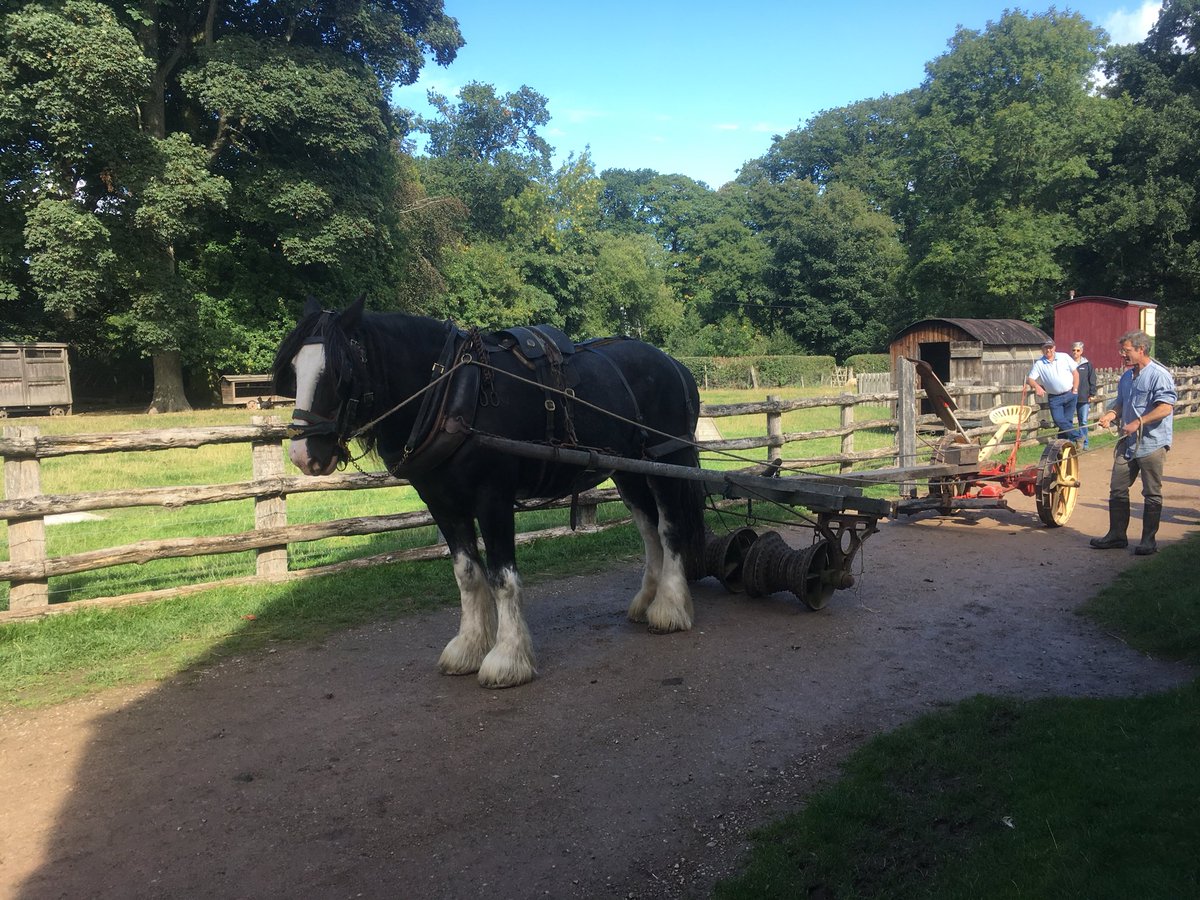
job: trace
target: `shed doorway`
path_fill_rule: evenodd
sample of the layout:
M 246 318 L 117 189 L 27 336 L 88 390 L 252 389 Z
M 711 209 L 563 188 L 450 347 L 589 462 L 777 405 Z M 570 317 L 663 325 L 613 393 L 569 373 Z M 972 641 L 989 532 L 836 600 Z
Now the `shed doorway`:
M 930 365 L 933 371 L 942 382 L 946 383 L 950 381 L 950 342 L 946 341 L 920 342 L 919 347 L 919 358 Z
M 950 382 L 950 341 L 938 341 L 936 342 L 919 342 L 919 356 L 921 360 L 929 364 L 934 373 L 943 384 Z M 927 399 L 921 399 L 920 404 L 920 415 L 930 414 L 934 412 L 931 402 Z

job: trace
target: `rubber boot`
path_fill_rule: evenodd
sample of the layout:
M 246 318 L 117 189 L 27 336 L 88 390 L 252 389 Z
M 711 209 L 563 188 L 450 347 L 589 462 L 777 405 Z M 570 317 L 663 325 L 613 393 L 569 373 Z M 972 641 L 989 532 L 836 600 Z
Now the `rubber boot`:
M 1159 527 L 1162 509 L 1161 503 L 1152 503 L 1148 501 L 1144 505 L 1142 525 L 1142 538 L 1138 546 L 1134 549 L 1134 553 L 1140 556 L 1151 555 L 1157 552 L 1157 548 L 1155 536 Z
M 1113 549 L 1124 548 L 1128 546 L 1126 534 L 1130 517 L 1130 505 L 1128 496 L 1119 498 L 1110 496 L 1109 507 L 1109 515 L 1110 523 L 1108 533 L 1102 537 L 1090 539 L 1090 547 L 1097 549 Z

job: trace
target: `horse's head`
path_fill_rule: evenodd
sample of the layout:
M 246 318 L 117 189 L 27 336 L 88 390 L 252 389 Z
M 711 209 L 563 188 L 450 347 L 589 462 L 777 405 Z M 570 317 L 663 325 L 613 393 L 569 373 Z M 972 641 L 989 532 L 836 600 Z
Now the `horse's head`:
M 340 312 L 324 311 L 316 300 L 310 299 L 297 326 L 281 343 L 273 367 L 277 392 L 295 396 L 295 407 L 289 432 L 291 438 L 289 456 L 298 469 L 309 475 L 327 475 L 350 456 L 348 444 L 364 406 L 369 406 L 363 352 L 355 336 L 362 319 L 364 297 Z

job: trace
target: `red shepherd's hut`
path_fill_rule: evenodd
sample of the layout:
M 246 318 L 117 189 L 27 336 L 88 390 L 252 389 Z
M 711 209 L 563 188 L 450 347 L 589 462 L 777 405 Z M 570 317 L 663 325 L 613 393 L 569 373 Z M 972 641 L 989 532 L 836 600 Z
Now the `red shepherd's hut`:
M 1119 369 L 1124 366 L 1119 353 L 1118 340 L 1123 334 L 1140 329 L 1153 338 L 1155 334 L 1156 304 L 1101 296 L 1076 296 L 1054 306 L 1054 336 L 1060 352 L 1069 352 L 1072 342 L 1084 341 L 1084 354 L 1097 369 Z

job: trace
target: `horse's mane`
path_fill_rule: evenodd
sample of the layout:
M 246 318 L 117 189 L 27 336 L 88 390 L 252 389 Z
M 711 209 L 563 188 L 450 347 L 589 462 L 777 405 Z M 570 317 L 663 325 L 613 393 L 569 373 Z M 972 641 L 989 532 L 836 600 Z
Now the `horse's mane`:
M 350 337 L 336 324 L 337 314 L 326 311 L 318 311 L 303 318 L 281 344 L 272 365 L 272 373 L 277 392 L 294 397 L 295 383 L 292 361 L 306 341 L 313 337 L 322 338 L 325 346 L 325 363 L 327 370 L 340 378 L 350 375 L 359 385 L 363 385 L 367 377 L 361 352 L 355 352 Z
M 364 313 L 353 336 L 348 335 L 338 323 L 339 313 L 318 311 L 303 318 L 281 344 L 272 365 L 272 372 L 277 392 L 287 396 L 295 396 L 295 374 L 290 364 L 305 342 L 314 337 L 324 340 L 326 371 L 336 379 L 352 378 L 358 396 L 387 390 L 389 375 L 395 374 L 395 367 L 387 368 L 387 355 L 382 348 L 391 345 L 403 346 L 403 342 L 412 338 L 411 331 L 418 322 L 429 322 L 437 329 L 442 326 L 434 320 L 402 313 Z M 375 452 L 377 442 L 374 428 L 356 438 L 365 453 Z M 360 421 L 365 421 L 373 412 L 369 405 L 360 411 Z

